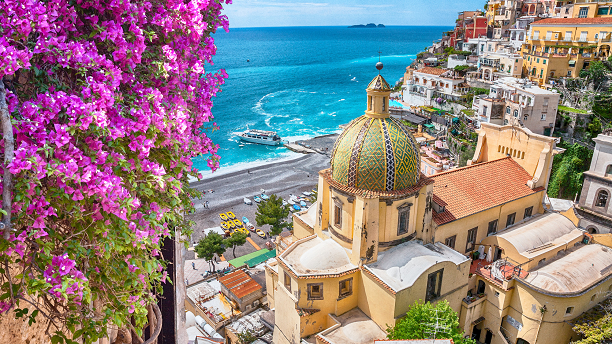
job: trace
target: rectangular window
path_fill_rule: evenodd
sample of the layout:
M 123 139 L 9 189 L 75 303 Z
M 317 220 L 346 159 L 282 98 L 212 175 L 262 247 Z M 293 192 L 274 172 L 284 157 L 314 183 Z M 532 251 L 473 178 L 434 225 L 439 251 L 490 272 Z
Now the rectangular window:
M 426 293 L 425 302 L 429 302 L 434 300 L 440 296 L 441 290 L 441 284 L 443 276 L 443 268 L 437 271 L 429 274 L 428 276 Z
M 284 272 L 284 285 L 286 289 L 290 292 L 291 292 L 291 278 L 287 272 Z
M 601 15 L 607 15 L 608 13 L 608 9 L 610 8 L 606 7 L 602 7 L 598 8 L 598 13 L 596 14 Z
M 574 309 L 574 307 L 567 307 L 566 310 L 565 314 L 568 315 L 572 314 Z
M 588 7 L 581 7 L 579 11 L 579 15 L 578 18 L 586 18 L 588 14 Z
M 368 96 L 368 101 L 367 106 L 368 106 L 367 110 L 371 111 L 372 109 L 372 96 Z
M 528 218 L 532 216 L 533 206 L 529 206 L 531 207 L 526 208 L 524 212 L 524 218 Z
M 307 284 L 308 301 L 309 300 L 322 300 L 323 298 L 323 283 L 309 283 L 311 284 Z
M 398 209 L 398 228 L 397 233 L 398 235 L 402 235 L 408 233 L 409 223 L 409 216 L 410 206 L 406 206 Z
M 547 114 L 543 113 L 541 115 L 541 121 L 547 120 L 546 119 L 546 115 Z
M 537 58 L 537 63 L 540 63 L 540 58 Z
M 546 40 L 551 40 L 552 36 L 552 31 L 547 31 L 546 36 Z
M 514 224 L 516 215 L 516 213 L 512 213 L 507 216 L 506 227 L 507 227 Z
M 547 60 L 543 59 L 543 64 L 546 65 Z
M 337 226 L 341 226 L 342 220 L 342 210 L 340 206 L 336 205 L 334 207 L 334 224 Z
M 493 233 L 497 232 L 498 222 L 497 218 L 496 220 L 490 221 L 488 225 L 487 235 L 493 234 Z
M 588 33 L 587 31 L 582 31 L 580 35 L 579 41 L 581 42 L 585 42 L 587 41 L 587 37 Z
M 549 98 L 544 98 L 543 101 L 543 105 L 544 107 L 548 107 Z
M 474 245 L 476 241 L 476 239 L 478 227 L 477 227 L 470 229 L 467 234 L 466 248 L 465 252 L 467 253 L 473 250 L 474 249 Z
M 382 110 L 382 112 L 386 111 L 386 97 L 383 97 Z
M 567 41 L 571 41 L 572 33 L 572 31 L 566 31 L 565 33 L 564 40 Z
M 346 279 L 339 282 L 339 298 L 348 297 L 346 296 L 352 295 L 352 290 L 353 278 L 348 278 L 350 279 Z
M 445 245 L 453 249 L 455 248 L 456 236 L 456 235 L 449 237 L 445 239 Z
M 535 40 L 539 39 L 539 31 L 535 31 L 534 34 L 534 35 L 533 39 Z

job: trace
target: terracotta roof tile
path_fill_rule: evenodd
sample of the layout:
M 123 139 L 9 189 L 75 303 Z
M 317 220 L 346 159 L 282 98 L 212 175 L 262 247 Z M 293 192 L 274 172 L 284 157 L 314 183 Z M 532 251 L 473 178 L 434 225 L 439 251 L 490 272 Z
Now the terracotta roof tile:
M 448 71 L 448 69 L 437 68 L 431 67 L 424 67 L 422 68 L 417 70 L 416 72 L 422 73 L 435 75 L 438 76 Z
M 544 190 L 544 187 L 533 189 L 527 186 L 527 182 L 533 177 L 510 157 L 496 160 L 453 170 L 431 176 L 435 182 L 433 186 L 434 200 L 439 204 L 445 203 L 445 211 L 439 214 L 434 211 L 433 220 L 439 225 L 447 223 L 479 212 Z
M 612 17 L 597 17 L 595 18 L 550 18 L 537 21 L 531 24 L 531 26 L 536 26 L 550 24 L 565 24 L 569 25 L 580 24 L 603 24 L 612 25 Z
M 239 299 L 262 288 L 256 281 L 249 276 L 242 270 L 237 270 L 233 272 L 222 277 L 218 279 L 220 283 L 233 293 Z

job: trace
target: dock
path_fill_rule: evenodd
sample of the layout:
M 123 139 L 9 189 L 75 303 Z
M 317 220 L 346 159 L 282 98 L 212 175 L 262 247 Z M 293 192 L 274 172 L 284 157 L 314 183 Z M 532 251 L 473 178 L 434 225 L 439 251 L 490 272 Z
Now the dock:
M 305 154 L 316 153 L 318 152 L 312 149 L 308 148 L 307 148 L 301 145 L 299 145 L 295 143 L 284 143 L 284 147 L 285 147 L 290 150 L 295 152 Z

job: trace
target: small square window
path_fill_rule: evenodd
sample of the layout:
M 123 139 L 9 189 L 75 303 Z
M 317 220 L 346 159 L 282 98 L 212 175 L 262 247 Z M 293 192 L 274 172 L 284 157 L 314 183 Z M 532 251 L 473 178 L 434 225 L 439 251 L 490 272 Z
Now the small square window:
M 567 307 L 566 310 L 565 314 L 568 315 L 572 314 L 574 309 L 574 307 Z
M 308 291 L 308 300 L 322 300 L 323 298 L 323 283 L 313 283 L 307 285 Z
M 353 278 L 348 278 L 350 279 L 346 279 L 339 282 L 339 298 L 343 298 L 352 295 L 352 290 Z
M 449 237 L 445 239 L 445 245 L 449 247 L 454 249 L 455 248 L 456 236 L 456 235 Z
M 541 119 L 542 121 L 546 120 L 546 114 L 544 113 L 541 114 Z
M 512 213 L 507 216 L 506 227 L 507 227 L 514 224 L 516 215 L 516 213 Z
M 527 218 L 532 216 L 533 206 L 529 206 L 531 207 L 526 208 L 524 212 L 524 218 Z

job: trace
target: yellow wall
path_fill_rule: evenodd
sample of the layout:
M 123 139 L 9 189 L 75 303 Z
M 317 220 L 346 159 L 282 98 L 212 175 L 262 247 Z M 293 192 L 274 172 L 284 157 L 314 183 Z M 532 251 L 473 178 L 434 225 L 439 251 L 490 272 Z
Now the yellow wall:
M 277 287 L 278 279 L 278 275 L 273 272 L 268 268 L 265 269 L 266 282 L 266 286 L 267 298 L 269 305 L 270 308 L 274 308 L 275 302 L 275 288 Z M 273 265 L 277 264 L 278 263 L 274 262 Z
M 385 329 L 387 324 L 391 326 L 395 325 L 395 320 L 394 316 L 395 312 L 395 297 L 389 290 L 385 289 L 367 273 L 363 273 L 358 286 L 358 307 L 368 316 L 382 328 Z
M 298 301 L 284 287 L 281 282 L 277 284 L 275 297 L 276 295 L 275 324 L 274 335 L 275 343 L 281 344 L 292 344 L 300 342 L 300 328 L 301 320 L 295 308 L 295 303 Z

